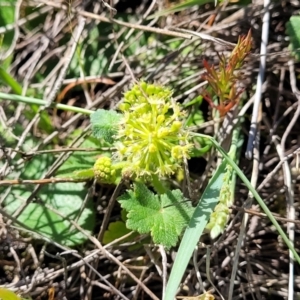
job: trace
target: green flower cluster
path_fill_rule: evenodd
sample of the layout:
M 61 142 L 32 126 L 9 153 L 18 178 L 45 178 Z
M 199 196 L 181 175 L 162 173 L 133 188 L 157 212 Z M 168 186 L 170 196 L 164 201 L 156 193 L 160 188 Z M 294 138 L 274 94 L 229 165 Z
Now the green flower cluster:
M 115 182 L 116 178 L 116 171 L 112 164 L 111 158 L 106 156 L 100 156 L 96 161 L 93 167 L 94 175 L 94 176 L 99 183 L 109 184 L 113 184 Z
M 141 82 L 133 86 L 131 90 L 125 93 L 123 102 L 119 107 L 124 116 L 120 124 L 117 137 L 119 141 L 116 144 L 118 157 L 120 161 L 126 161 L 129 166 L 124 172 L 134 174 L 138 176 L 157 174 L 159 177 L 175 173 L 182 165 L 183 160 L 188 157 L 192 146 L 189 142 L 189 136 L 188 132 L 184 130 L 181 120 L 184 115 L 177 104 L 172 102 L 172 91 L 167 88 L 157 85 Z
M 230 216 L 230 210 L 229 208 L 232 204 L 233 197 L 232 196 L 232 192 L 230 189 L 230 185 L 232 173 L 233 172 L 232 168 L 228 165 L 227 166 L 227 170 L 223 180 L 223 184 L 220 193 L 219 203 L 216 206 L 213 213 L 211 214 L 209 223 L 207 224 L 206 229 L 210 230 L 210 235 L 213 239 L 223 232 L 228 221 Z
M 119 105 L 119 109 L 124 112 L 130 110 L 134 113 L 138 113 L 137 107 L 141 109 L 148 104 L 149 97 L 153 97 L 161 99 L 170 99 L 172 95 L 172 91 L 165 87 L 160 86 L 152 84 L 148 84 L 144 82 L 140 82 L 140 83 L 133 86 L 131 90 L 127 91 L 124 95 L 124 102 Z

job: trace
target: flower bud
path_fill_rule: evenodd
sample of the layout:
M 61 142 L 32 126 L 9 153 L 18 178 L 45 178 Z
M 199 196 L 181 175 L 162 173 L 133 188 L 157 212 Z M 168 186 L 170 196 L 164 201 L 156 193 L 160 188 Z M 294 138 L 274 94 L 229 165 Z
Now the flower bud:
M 116 178 L 116 174 L 115 170 L 112 165 L 111 158 L 104 156 L 100 156 L 102 157 L 98 158 L 94 165 L 93 169 L 96 180 L 100 183 L 112 184 L 115 182 Z
M 171 131 L 173 132 L 177 132 L 181 129 L 182 123 L 179 121 L 174 121 L 171 127 Z

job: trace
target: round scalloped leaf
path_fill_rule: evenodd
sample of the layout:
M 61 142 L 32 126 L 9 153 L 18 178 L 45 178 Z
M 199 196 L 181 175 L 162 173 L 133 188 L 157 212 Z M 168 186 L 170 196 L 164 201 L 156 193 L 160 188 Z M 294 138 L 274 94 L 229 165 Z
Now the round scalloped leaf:
M 71 247 L 80 244 L 86 241 L 87 237 L 76 228 L 72 224 L 69 220 L 73 220 L 80 226 L 90 234 L 95 226 L 95 216 L 91 201 L 88 201 L 87 205 L 82 209 L 83 202 L 87 192 L 83 183 L 58 183 L 44 186 L 37 195 L 38 203 L 31 203 L 27 205 L 25 209 L 17 219 L 33 231 L 59 243 Z M 12 188 L 11 192 L 6 199 L 5 204 L 5 210 L 11 215 L 24 203 L 31 193 L 27 187 L 21 185 Z M 43 204 L 46 204 L 58 212 L 53 211 Z

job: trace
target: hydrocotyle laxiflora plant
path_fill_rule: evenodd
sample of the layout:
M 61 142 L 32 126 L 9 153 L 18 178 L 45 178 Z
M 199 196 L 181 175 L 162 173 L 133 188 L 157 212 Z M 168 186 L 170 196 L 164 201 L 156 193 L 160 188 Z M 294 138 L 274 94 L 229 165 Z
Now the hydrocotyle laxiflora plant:
M 119 107 L 120 112 L 99 110 L 91 116 L 94 135 L 105 140 L 111 144 L 115 150 L 110 157 L 101 156 L 96 162 L 93 169 L 95 176 L 100 183 L 115 183 L 118 178 L 124 177 L 133 181 L 133 188 L 117 199 L 127 212 L 127 227 L 142 233 L 151 233 L 154 242 L 169 247 L 175 245 L 182 230 L 188 223 L 194 208 L 186 200 L 181 190 L 169 190 L 164 183 L 173 175 L 182 170 L 184 161 L 190 158 L 190 153 L 193 147 L 192 138 L 190 132 L 184 125 L 186 115 L 184 111 L 172 98 L 172 90 L 156 84 L 148 84 L 143 81 L 136 84 L 124 94 L 124 98 Z M 149 190 L 146 186 L 152 186 L 156 193 Z
M 183 169 L 183 165 L 190 157 L 194 149 L 193 134 L 185 125 L 186 113 L 172 98 L 172 91 L 168 88 L 155 84 L 148 84 L 143 81 L 136 84 L 124 94 L 124 98 L 118 108 L 120 112 L 99 110 L 91 116 L 94 135 L 105 140 L 112 145 L 115 150 L 111 157 L 102 156 L 96 162 L 93 169 L 95 176 L 100 183 L 116 183 L 121 177 L 130 179 L 134 182 L 132 190 L 128 190 L 127 193 L 118 198 L 121 205 L 127 212 L 127 227 L 142 233 L 151 233 L 154 242 L 169 247 L 175 245 L 182 230 L 188 223 L 194 209 L 180 190 L 169 190 L 165 184 L 170 177 Z M 212 215 L 208 228 L 214 238 L 223 231 L 228 220 L 229 213 L 228 204 L 223 201 Z M 146 187 L 151 185 L 157 194 L 155 194 Z M 228 179 L 224 184 L 223 190 L 228 189 Z M 210 150 L 206 143 L 199 146 Z M 232 172 L 227 177 L 231 178 Z

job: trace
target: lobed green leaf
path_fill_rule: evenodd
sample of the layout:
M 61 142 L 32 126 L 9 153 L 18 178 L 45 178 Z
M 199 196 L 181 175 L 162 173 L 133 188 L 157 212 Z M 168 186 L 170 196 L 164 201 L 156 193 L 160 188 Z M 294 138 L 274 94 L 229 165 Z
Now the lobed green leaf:
M 119 122 L 123 116 L 115 111 L 109 110 L 99 109 L 90 115 L 91 124 L 94 137 L 99 138 L 97 139 L 102 139 L 108 143 L 113 145 L 114 140 L 114 136 L 116 135 Z
M 182 202 L 185 200 L 181 191 L 175 190 L 159 196 L 154 194 L 142 183 L 135 183 L 133 191 L 129 191 L 125 194 L 121 196 L 118 200 L 123 208 L 128 211 L 127 220 L 126 224 L 128 228 L 139 232 L 140 233 L 151 233 L 154 243 L 163 245 L 168 248 L 175 246 L 182 231 L 189 221 L 194 209 L 189 202 Z

